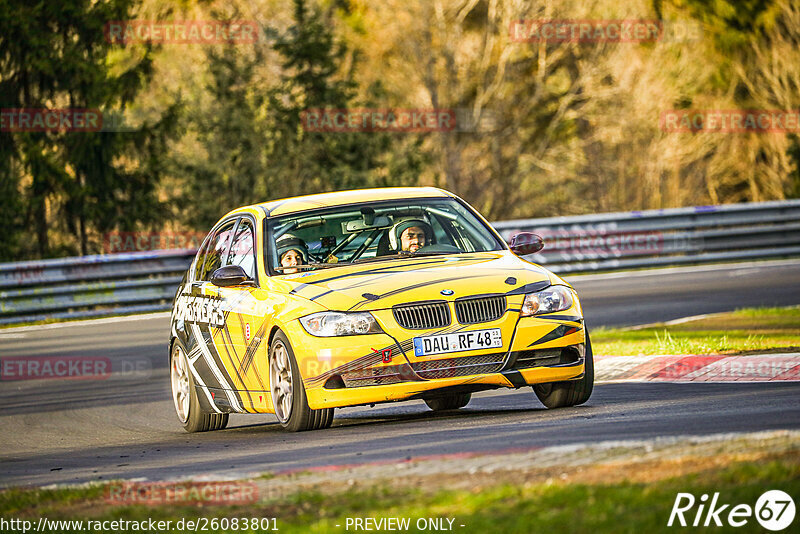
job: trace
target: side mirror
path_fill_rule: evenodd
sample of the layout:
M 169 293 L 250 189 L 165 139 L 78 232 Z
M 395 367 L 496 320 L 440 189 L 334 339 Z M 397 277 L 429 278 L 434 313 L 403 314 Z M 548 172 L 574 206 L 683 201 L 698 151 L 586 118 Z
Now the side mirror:
M 512 236 L 510 243 L 510 247 L 513 253 L 519 256 L 522 256 L 538 252 L 544 248 L 544 243 L 542 237 L 536 234 L 529 232 L 520 232 Z
M 220 287 L 224 287 L 240 285 L 252 285 L 252 282 L 241 266 L 235 265 L 229 265 L 217 269 L 211 274 L 210 281 L 213 284 Z

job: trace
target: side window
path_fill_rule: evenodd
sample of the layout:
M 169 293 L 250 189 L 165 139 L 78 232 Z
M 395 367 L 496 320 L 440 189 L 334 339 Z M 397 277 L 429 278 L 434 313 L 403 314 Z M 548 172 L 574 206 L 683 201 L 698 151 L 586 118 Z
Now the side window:
M 205 252 L 211 239 L 209 237 L 209 240 L 204 242 L 197 254 L 193 276 L 193 281 L 198 281 L 202 280 L 202 275 Z
M 228 247 L 235 222 L 235 220 L 224 223 L 208 242 L 202 264 L 199 260 L 196 270 L 196 280 L 207 281 L 215 270 L 223 265 L 222 261 L 228 251 Z
M 225 265 L 237 265 L 242 267 L 247 275 L 252 279 L 255 279 L 254 233 L 252 224 L 248 218 L 242 218 L 233 238 L 228 259 Z

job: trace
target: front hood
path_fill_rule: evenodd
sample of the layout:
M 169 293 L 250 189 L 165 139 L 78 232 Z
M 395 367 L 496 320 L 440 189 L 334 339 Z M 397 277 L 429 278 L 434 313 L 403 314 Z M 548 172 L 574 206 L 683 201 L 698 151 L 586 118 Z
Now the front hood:
M 551 283 L 550 272 L 541 267 L 522 260 L 509 251 L 498 251 L 447 256 L 435 256 L 392 260 L 340 267 L 293 275 L 283 279 L 291 282 L 293 286 L 291 293 L 314 301 L 329 309 L 338 311 L 387 309 L 397 304 L 427 300 L 451 300 L 461 297 L 480 294 L 519 293 L 535 291 Z M 443 290 L 451 290 L 453 295 L 442 295 Z

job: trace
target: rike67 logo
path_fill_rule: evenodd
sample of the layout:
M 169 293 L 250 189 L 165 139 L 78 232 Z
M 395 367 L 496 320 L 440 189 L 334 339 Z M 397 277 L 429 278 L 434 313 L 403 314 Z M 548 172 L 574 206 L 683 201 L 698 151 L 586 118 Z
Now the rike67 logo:
M 721 527 L 725 524 L 736 528 L 744 526 L 754 517 L 761 527 L 770 531 L 782 531 L 793 523 L 796 512 L 795 504 L 791 496 L 780 490 L 768 490 L 760 496 L 753 507 L 748 504 L 733 504 L 721 502 L 719 492 L 715 492 L 709 503 L 709 494 L 703 494 L 698 501 L 692 493 L 678 493 L 674 502 L 667 525 L 668 527 L 677 526 L 707 527 L 712 526 Z

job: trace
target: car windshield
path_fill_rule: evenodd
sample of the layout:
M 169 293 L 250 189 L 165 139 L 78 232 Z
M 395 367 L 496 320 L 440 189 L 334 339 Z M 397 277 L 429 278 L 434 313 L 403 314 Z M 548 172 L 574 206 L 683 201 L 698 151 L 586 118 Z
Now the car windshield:
M 272 274 L 285 274 L 351 264 L 385 260 L 400 261 L 412 257 L 492 251 L 504 249 L 504 245 L 470 209 L 455 199 L 409 199 L 356 205 L 347 205 L 289 215 L 269 220 L 266 237 L 267 265 L 271 266 Z

